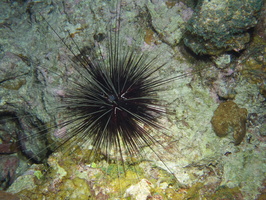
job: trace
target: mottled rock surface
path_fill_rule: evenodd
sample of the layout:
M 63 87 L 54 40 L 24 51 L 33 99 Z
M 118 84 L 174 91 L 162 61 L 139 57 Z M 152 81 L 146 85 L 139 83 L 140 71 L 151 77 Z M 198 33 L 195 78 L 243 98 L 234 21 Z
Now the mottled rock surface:
M 190 20 L 187 28 L 188 32 L 184 39 L 185 45 L 189 47 L 191 50 L 197 54 L 201 54 L 218 55 L 226 51 L 230 51 L 232 50 L 238 52 L 243 49 L 244 49 L 246 44 L 250 41 L 250 35 L 248 31 L 257 24 L 260 9 L 261 9 L 263 2 L 262 0 L 226 0 L 228 1 L 220 0 L 202 0 L 198 2 L 194 14 Z
M 259 90 L 258 85 L 264 81 L 265 51 L 265 40 L 259 36 L 254 36 L 244 52 L 237 59 L 229 52 L 220 55 L 213 63 L 186 55 L 181 52 L 180 41 L 187 33 L 183 30 L 195 7 L 184 0 L 122 0 L 120 36 L 126 46 L 135 46 L 137 52 L 142 51 L 153 57 L 160 55 L 160 62 L 168 64 L 159 72 L 164 78 L 182 75 L 180 79 L 167 84 L 159 95 L 175 113 L 162 120 L 168 131 L 151 133 L 161 143 L 152 145 L 154 152 L 148 147 L 144 147 L 142 154 L 137 157 L 127 158 L 132 160 L 126 164 L 126 177 L 123 172 L 123 166 L 115 163 L 120 155 L 114 155 L 108 164 L 103 154 L 93 161 L 88 160 L 88 147 L 75 143 L 82 151 L 76 151 L 68 146 L 64 145 L 48 158 L 48 169 L 35 166 L 18 178 L 7 191 L 29 199 L 126 199 L 136 199 L 138 193 L 125 193 L 130 188 L 136 188 L 143 179 L 151 183 L 143 197 L 149 199 L 217 199 L 265 199 L 266 149 L 266 138 L 262 133 L 265 128 L 261 125 L 265 120 L 265 89 Z M 117 8 L 115 1 L 87 0 L 82 1 L 70 0 L 53 0 L 49 1 L 4 1 L 1 5 L 5 17 L 0 22 L 0 80 L 4 81 L 0 86 L 0 108 L 13 104 L 17 111 L 24 111 L 17 117 L 38 119 L 49 128 L 48 139 L 52 136 L 60 138 L 61 130 L 51 131 L 51 127 L 58 125 L 65 116 L 56 109 L 62 105 L 61 100 L 64 96 L 65 89 L 71 88 L 71 81 L 78 80 L 79 75 L 73 67 L 72 54 L 57 36 L 56 33 L 74 49 L 71 36 L 80 48 L 89 47 L 93 49 L 94 42 L 98 43 L 103 54 L 106 55 L 108 29 L 106 32 L 106 26 L 112 24 Z M 232 99 L 241 108 L 246 108 L 249 112 L 246 128 L 246 136 L 240 145 L 234 145 L 233 140 L 229 135 L 223 138 L 216 137 L 210 121 L 215 110 L 221 101 Z M 29 134 L 38 132 L 37 127 L 30 124 L 24 119 L 23 126 Z M 200 74 L 190 72 L 196 67 L 204 68 Z M 55 31 L 49 27 L 39 13 L 40 11 Z M 258 35 L 265 32 L 262 24 Z M 3 167 L 7 172 L 9 166 L 4 163 Z M 171 169 L 172 174 L 167 170 Z M 31 149 L 31 145 L 26 145 Z

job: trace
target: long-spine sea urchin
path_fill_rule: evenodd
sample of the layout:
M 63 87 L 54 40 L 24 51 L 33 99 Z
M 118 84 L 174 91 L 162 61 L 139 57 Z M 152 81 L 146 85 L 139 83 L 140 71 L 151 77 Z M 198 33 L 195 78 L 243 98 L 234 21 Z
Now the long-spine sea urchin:
M 80 78 L 71 80 L 72 85 L 66 90 L 66 94 L 63 99 L 63 105 L 58 108 L 66 112 L 66 117 L 64 121 L 58 124 L 58 129 L 67 127 L 67 133 L 63 135 L 62 145 L 67 144 L 68 148 L 75 147 L 76 144 L 84 143 L 92 145 L 92 153 L 102 150 L 107 156 L 111 150 L 118 157 L 120 157 L 124 167 L 123 153 L 126 149 L 126 154 L 130 157 L 141 154 L 141 147 L 148 146 L 157 156 L 158 154 L 152 148 L 153 143 L 159 144 L 150 133 L 150 129 L 163 129 L 163 125 L 159 123 L 158 119 L 166 113 L 165 109 L 157 95 L 162 85 L 178 77 L 162 79 L 158 74 L 160 70 L 166 64 L 158 64 L 158 57 L 150 57 L 144 53 L 137 53 L 134 48 L 128 47 L 123 43 L 119 34 L 119 30 L 113 34 L 111 30 L 108 39 L 107 58 L 103 53 L 99 53 L 100 59 L 93 59 L 97 56 L 93 53 L 88 56 L 76 45 L 78 51 L 81 56 L 78 56 L 66 42 L 58 34 L 43 16 L 48 25 L 59 38 L 76 59 L 74 66 Z M 168 170 L 170 169 L 165 165 Z
M 152 149 L 150 145 L 157 142 L 148 132 L 152 129 L 163 129 L 164 127 L 157 120 L 166 113 L 165 108 L 161 105 L 161 101 L 157 96 L 160 86 L 178 77 L 163 79 L 156 74 L 166 63 L 157 65 L 158 57 L 150 58 L 146 53 L 137 53 L 133 48 L 127 47 L 122 42 L 119 34 L 120 18 L 119 14 L 116 14 L 118 19 L 116 22 L 118 29 L 112 37 L 111 28 L 109 31 L 107 57 L 106 59 L 100 49 L 100 59 L 92 59 L 98 56 L 91 52 L 87 55 L 76 45 L 78 51 L 81 55 L 77 56 L 72 50 L 50 25 L 47 21 L 48 25 L 75 57 L 75 68 L 80 75 L 80 79 L 72 82 L 73 84 L 63 99 L 64 103 L 60 108 L 64 110 L 71 119 L 67 119 L 58 126 L 68 128 L 68 134 L 64 135 L 63 144 L 73 140 L 73 137 L 76 142 L 90 144 L 95 152 L 101 150 L 107 155 L 112 151 L 119 154 L 123 162 L 122 148 L 124 147 L 127 151 L 128 155 L 139 155 L 140 151 L 140 147 L 148 146 Z M 71 142 L 69 146 L 74 146 L 75 143 Z
M 89 142 L 93 147 L 94 151 L 102 150 L 107 153 L 113 150 L 122 156 L 122 146 L 125 147 L 130 156 L 138 153 L 141 146 L 149 146 L 156 141 L 149 133 L 149 129 L 160 129 L 164 127 L 158 122 L 158 118 L 166 113 L 156 93 L 160 90 L 160 86 L 167 80 L 162 79 L 156 74 L 160 68 L 164 66 L 164 64 L 156 66 L 156 58 L 150 59 L 144 54 L 139 54 L 130 48 L 123 48 L 117 35 L 113 41 L 110 37 L 108 52 L 108 58 L 105 60 L 101 54 L 101 61 L 94 61 L 84 55 L 77 60 L 81 65 L 78 70 L 82 79 L 73 82 L 73 87 L 67 93 L 64 99 L 64 104 L 61 108 L 65 109 L 71 118 L 60 124 L 63 126 L 68 126 L 70 134 L 66 136 L 65 142 L 74 137 L 81 143 Z

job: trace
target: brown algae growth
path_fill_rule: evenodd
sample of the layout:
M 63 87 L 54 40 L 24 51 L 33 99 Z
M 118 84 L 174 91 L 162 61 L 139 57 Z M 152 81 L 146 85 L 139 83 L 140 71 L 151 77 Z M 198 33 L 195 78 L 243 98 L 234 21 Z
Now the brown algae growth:
M 243 108 L 239 108 L 237 104 L 232 101 L 228 101 L 226 102 L 221 103 L 215 111 L 213 117 L 211 121 L 213 128 L 217 136 L 222 137 L 226 136 L 230 133 L 229 132 L 233 131 L 233 136 L 235 140 L 235 145 L 239 145 L 242 141 L 245 136 L 246 132 L 247 110 L 248 109 Z

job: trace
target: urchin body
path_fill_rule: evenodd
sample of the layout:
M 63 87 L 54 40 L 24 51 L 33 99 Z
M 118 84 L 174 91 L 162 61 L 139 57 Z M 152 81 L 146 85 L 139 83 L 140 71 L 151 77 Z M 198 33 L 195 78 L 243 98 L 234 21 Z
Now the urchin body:
M 78 82 L 74 82 L 73 86 L 64 99 L 64 107 L 70 115 L 75 117 L 70 120 L 63 123 L 69 127 L 71 132 L 68 138 L 75 136 L 89 142 L 95 151 L 102 150 L 106 152 L 113 150 L 120 153 L 122 150 L 122 146 L 126 148 L 130 155 L 139 152 L 140 147 L 150 145 L 156 141 L 150 136 L 149 129 L 162 128 L 157 119 L 165 113 L 157 96 L 157 94 L 163 81 L 155 73 L 163 66 L 153 67 L 155 59 L 148 59 L 146 55 L 142 54 L 136 54 L 134 50 L 130 49 L 119 49 L 120 44 L 115 44 L 115 47 L 111 46 L 108 51 L 109 56 L 107 60 L 101 60 L 96 62 L 88 59 L 82 60 L 82 71 L 81 69 L 82 79 Z

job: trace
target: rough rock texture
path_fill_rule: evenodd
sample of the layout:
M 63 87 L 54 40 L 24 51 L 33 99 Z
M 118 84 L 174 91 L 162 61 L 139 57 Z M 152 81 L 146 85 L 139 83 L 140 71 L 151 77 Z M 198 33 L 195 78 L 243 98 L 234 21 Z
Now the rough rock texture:
M 3 200 L 20 200 L 20 197 L 16 195 L 14 195 L 10 193 L 8 193 L 4 191 L 0 191 L 0 199 Z
M 5 105 L 0 107 L 0 188 L 6 189 L 13 181 L 27 169 L 27 163 L 29 158 L 38 162 L 39 162 L 47 156 L 47 151 L 46 140 L 43 133 L 41 124 L 33 115 L 31 118 L 36 120 L 30 120 L 28 112 L 21 115 L 16 112 L 17 111 L 14 107 Z
M 17 179 L 8 191 L 29 199 L 54 199 L 59 196 L 62 200 L 67 197 L 83 199 L 136 199 L 137 193 L 126 193 L 127 189 L 137 187 L 143 178 L 152 184 L 144 189 L 143 198 L 184 200 L 182 199 L 229 199 L 246 200 L 263 198 L 266 190 L 265 177 L 266 138 L 263 134 L 265 119 L 265 93 L 263 89 L 265 58 L 265 39 L 256 37 L 256 41 L 252 40 L 253 48 L 248 47 L 239 58 L 234 58 L 230 55 L 221 57 L 214 63 L 189 57 L 181 52 L 179 46 L 185 24 L 193 11 L 194 6 L 185 5 L 188 1 L 156 0 L 122 0 L 120 37 L 124 41 L 123 45 L 133 46 L 138 51 L 143 51 L 153 57 L 160 55 L 159 63 L 168 63 L 159 73 L 163 78 L 181 75 L 179 79 L 167 84 L 159 95 L 174 113 L 161 120 L 167 129 L 166 133 L 160 131 L 150 133 L 161 143 L 152 145 L 154 152 L 146 146 L 138 157 L 128 158 L 132 164 L 126 166 L 127 177 L 123 173 L 123 167 L 115 163 L 120 157 L 116 155 L 106 162 L 104 155 L 93 161 L 86 160 L 89 147 L 74 143 L 83 150 L 78 152 L 64 145 L 48 158 L 49 169 L 45 169 L 35 166 Z M 106 55 L 107 29 L 114 18 L 117 8 L 114 1 L 90 0 L 79 1 L 75 0 L 50 0 L 48 1 L 5 1 L 1 4 L 3 16 L 0 25 L 0 107 L 4 108 L 8 105 L 14 105 L 17 111 L 24 111 L 16 117 L 34 119 L 35 117 L 47 126 L 53 127 L 63 119 L 62 113 L 57 110 L 66 88 L 70 88 L 71 82 L 79 80 L 79 75 L 73 66 L 71 51 L 62 42 L 56 33 L 77 53 L 72 37 L 80 48 L 99 46 L 103 54 Z M 239 146 L 234 144 L 229 136 L 222 138 L 216 136 L 211 125 L 211 119 L 215 110 L 224 99 L 232 99 L 240 108 L 246 108 L 249 112 L 247 123 L 246 136 Z M 36 128 L 25 121 L 23 128 L 29 129 Z M 194 67 L 203 67 L 197 73 L 190 73 Z M 49 132 L 45 136 L 55 133 L 52 128 L 48 128 Z M 51 26 L 39 15 L 40 11 Z M 5 162 L 2 167 L 7 171 L 8 166 Z M 169 170 L 176 176 L 175 180 Z M 167 24 L 175 25 L 169 28 Z M 1 143 L 6 142 L 1 138 Z
M 250 40 L 250 35 L 247 31 L 256 25 L 259 16 L 259 12 L 262 6 L 263 2 L 262 0 L 237 0 L 239 1 L 231 0 L 210 0 L 199 0 L 194 13 L 188 24 L 187 28 L 188 32 L 184 39 L 185 45 L 189 47 L 193 51 L 197 54 L 203 54 L 218 55 L 226 51 L 233 50 L 237 52 L 245 48 L 245 46 Z

